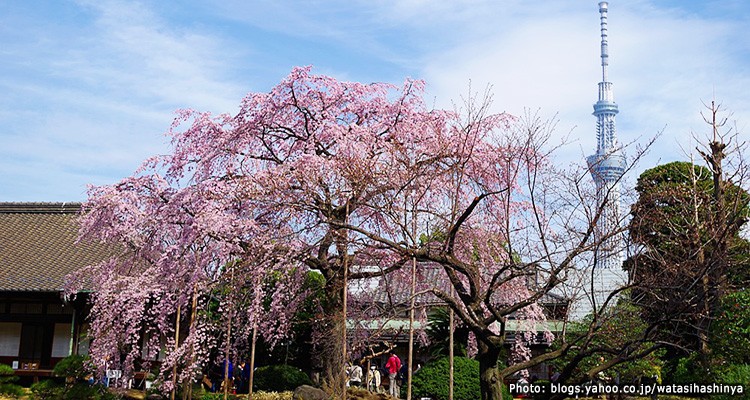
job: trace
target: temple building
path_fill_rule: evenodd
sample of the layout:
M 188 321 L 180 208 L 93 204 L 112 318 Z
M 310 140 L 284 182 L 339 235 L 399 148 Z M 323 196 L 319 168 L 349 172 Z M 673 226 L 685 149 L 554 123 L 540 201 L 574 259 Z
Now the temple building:
M 88 265 L 98 263 L 113 254 L 102 245 L 77 242 L 78 232 L 77 214 L 81 207 L 81 203 L 0 203 L 0 363 L 12 366 L 20 377 L 36 379 L 51 375 L 53 366 L 61 359 L 72 354 L 86 354 L 88 347 L 88 339 L 86 333 L 88 329 L 86 293 L 82 293 L 72 302 L 63 297 L 65 276 Z

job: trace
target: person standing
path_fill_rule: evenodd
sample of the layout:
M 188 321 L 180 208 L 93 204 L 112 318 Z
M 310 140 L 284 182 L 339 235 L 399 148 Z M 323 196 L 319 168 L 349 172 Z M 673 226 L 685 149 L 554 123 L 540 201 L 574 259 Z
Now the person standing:
M 239 365 L 238 364 L 234 370 L 234 380 L 236 389 L 238 394 L 247 394 L 249 391 L 249 364 L 246 363 L 246 361 L 242 360 Z
M 229 360 L 225 360 L 223 365 L 222 372 L 223 381 L 221 387 L 222 392 L 225 388 L 229 391 L 227 392 L 231 394 L 234 387 L 234 368 L 233 363 Z
M 208 372 L 208 376 L 211 382 L 210 392 L 213 393 L 219 392 L 222 384 L 224 372 L 222 365 L 218 362 L 214 362 L 211 366 Z
M 380 387 L 381 383 L 381 379 L 380 372 L 376 365 L 372 365 L 369 370 L 366 378 L 367 384 L 367 388 L 370 392 L 377 393 L 381 393 Z
M 361 387 L 362 383 L 363 372 L 361 367 L 357 359 L 352 367 L 349 379 L 350 379 L 350 386 L 357 387 Z
M 385 366 L 388 372 L 389 376 L 389 394 L 394 397 L 399 398 L 400 394 L 399 386 L 396 381 L 397 376 L 400 370 L 402 365 L 401 361 L 395 352 L 391 351 L 390 356 Z
M 400 387 L 401 386 L 407 381 L 408 377 L 408 366 L 407 364 L 403 364 L 398 373 L 397 378 L 398 386 Z

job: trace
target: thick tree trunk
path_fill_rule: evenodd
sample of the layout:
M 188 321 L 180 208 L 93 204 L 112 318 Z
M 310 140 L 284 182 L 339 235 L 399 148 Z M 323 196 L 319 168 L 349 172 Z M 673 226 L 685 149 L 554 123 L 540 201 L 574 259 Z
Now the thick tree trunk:
M 321 353 L 321 360 L 323 364 L 323 368 L 322 387 L 336 398 L 340 398 L 342 394 L 341 388 L 343 387 L 345 377 L 343 373 L 344 362 L 341 345 L 342 339 L 341 333 L 342 327 L 342 321 L 340 319 L 332 321 L 328 328 L 328 340 L 318 349 Z
M 342 396 L 341 390 L 345 378 L 343 374 L 344 364 L 342 343 L 343 319 L 342 311 L 343 307 L 343 279 L 339 276 L 334 276 L 328 280 L 325 289 L 326 300 L 322 310 L 324 325 L 319 327 L 323 332 L 319 333 L 327 339 L 319 343 L 317 350 L 321 363 L 322 370 L 321 383 L 322 388 L 338 399 Z
M 316 334 L 326 339 L 319 342 L 316 351 L 321 371 L 321 387 L 335 398 L 339 398 L 346 395 L 342 390 L 345 386 L 343 335 L 345 324 L 343 313 L 344 309 L 345 261 L 340 255 L 347 253 L 346 238 L 346 232 L 332 228 L 323 240 L 316 259 L 312 263 L 323 275 L 326 281 L 324 288 L 325 297 L 319 317 L 320 324 L 317 329 L 321 330 Z M 330 251 L 335 248 L 339 256 L 336 260 L 328 260 Z M 349 210 L 347 204 L 346 213 L 338 221 L 344 224 Z
M 481 397 L 482 400 L 502 400 L 502 381 L 497 364 L 503 348 L 496 346 L 490 346 L 478 340 L 478 349 L 477 360 L 479 360 Z

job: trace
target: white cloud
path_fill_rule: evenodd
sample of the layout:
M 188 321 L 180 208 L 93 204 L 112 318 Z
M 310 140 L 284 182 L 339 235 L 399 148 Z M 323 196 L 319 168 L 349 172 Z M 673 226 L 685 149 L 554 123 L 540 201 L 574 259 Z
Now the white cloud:
M 243 93 L 226 79 L 226 74 L 238 54 L 231 49 L 224 46 L 221 40 L 208 34 L 171 26 L 152 13 L 150 9 L 139 3 L 112 1 L 95 1 L 83 3 L 97 12 L 96 37 L 87 41 L 89 46 L 80 54 L 72 54 L 65 66 L 70 73 L 93 84 L 104 83 L 119 91 L 128 92 L 139 98 L 151 99 L 158 104 L 170 106 L 179 105 L 194 107 L 198 109 L 228 111 L 235 107 L 238 99 Z
M 216 0 L 212 3 L 181 2 L 175 5 L 148 2 L 88 0 L 42 7 L 34 2 L 0 4 L 0 91 L 0 169 L 0 187 L 23 188 L 4 191 L 3 200 L 49 200 L 43 193 L 66 193 L 65 186 L 74 187 L 70 195 L 79 199 L 85 182 L 111 183 L 131 173 L 145 157 L 167 150 L 163 133 L 169 126 L 174 108 L 188 107 L 216 112 L 233 112 L 246 91 L 267 91 L 295 65 L 315 65 L 315 71 L 351 81 L 390 80 L 398 85 L 405 76 L 425 79 L 436 106 L 447 107 L 466 94 L 470 80 L 475 91 L 493 84 L 496 111 L 523 112 L 523 108 L 541 109 L 544 116 L 558 114 L 560 136 L 572 131 L 577 142 L 563 155 L 566 161 L 579 161 L 594 149 L 594 118 L 590 115 L 600 81 L 597 1 L 543 0 L 539 1 L 445 0 L 409 0 L 378 2 L 363 0 L 256 2 Z M 750 32 L 746 28 L 750 14 L 746 1 L 686 2 L 643 0 L 611 0 L 610 5 L 611 78 L 620 110 L 617 129 L 622 141 L 651 136 L 667 126 L 644 167 L 651 167 L 661 160 L 685 159 L 678 146 L 691 149 L 690 133 L 708 131 L 700 116 L 701 102 L 715 98 L 732 110 L 741 130 L 750 124 L 750 100 L 745 93 L 750 84 Z
M 5 57 L 7 65 L 17 65 L 22 74 L 0 78 L 0 85 L 20 104 L 12 104 L 15 110 L 2 115 L 3 127 L 0 136 L 7 144 L 0 150 L 2 170 L 11 171 L 27 168 L 26 172 L 3 174 L 0 184 L 5 187 L 18 188 L 4 193 L 5 200 L 50 200 L 43 194 L 68 193 L 75 198 L 54 197 L 53 200 L 82 200 L 85 183 L 111 183 L 132 173 L 146 157 L 167 151 L 166 139 L 163 134 L 169 126 L 175 109 L 188 107 L 215 112 L 233 112 L 246 89 L 231 83 L 230 70 L 236 53 L 224 47 L 220 37 L 172 26 L 157 16 L 147 7 L 139 3 L 115 1 L 79 2 L 79 12 L 93 18 L 80 20 L 74 28 L 55 26 L 56 36 L 36 31 L 43 40 L 23 51 L 23 45 L 16 45 Z
M 707 128 L 700 118 L 701 100 L 710 101 L 713 95 L 734 111 L 740 121 L 750 121 L 749 104 L 744 93 L 750 82 L 746 53 L 735 53 L 738 28 L 735 22 L 681 15 L 670 10 L 657 9 L 646 1 L 628 3 L 610 2 L 609 25 L 610 63 L 609 78 L 614 84 L 615 98 L 619 105 L 618 134 L 624 143 L 640 137 L 649 138 L 666 126 L 663 134 L 642 166 L 648 168 L 659 162 L 685 158 L 677 144 L 690 150 L 690 132 L 704 132 Z M 599 61 L 599 23 L 596 5 L 585 7 L 548 13 L 549 9 L 538 7 L 538 16 L 531 18 L 506 18 L 501 33 L 480 38 L 469 37 L 449 50 L 436 53 L 427 58 L 423 72 L 439 105 L 444 105 L 466 91 L 470 79 L 475 90 L 491 83 L 495 93 L 495 109 L 518 114 L 525 107 L 540 107 L 545 115 L 559 114 L 559 135 L 566 134 L 572 127 L 584 153 L 594 151 L 594 119 L 591 113 L 597 94 L 597 82 L 601 80 Z M 563 157 L 566 161 L 578 158 L 581 152 L 570 149 Z

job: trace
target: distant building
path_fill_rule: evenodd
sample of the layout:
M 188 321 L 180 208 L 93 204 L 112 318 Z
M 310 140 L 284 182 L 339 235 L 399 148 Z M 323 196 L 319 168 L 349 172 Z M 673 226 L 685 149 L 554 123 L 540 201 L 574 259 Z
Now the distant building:
M 387 342 L 397 346 L 395 353 L 405 361 L 408 353 L 409 313 L 411 306 L 411 285 L 407 279 L 386 279 L 381 276 L 349 282 L 349 290 L 352 295 L 352 303 L 365 302 L 367 308 L 371 309 L 379 317 L 370 319 L 348 320 L 349 331 L 369 331 L 370 335 L 366 340 L 372 344 Z M 415 306 L 418 310 L 417 315 L 423 312 L 428 315 L 438 308 L 447 308 L 447 304 L 427 290 L 436 287 L 446 292 L 450 291 L 450 283 L 442 267 L 421 265 L 416 272 Z M 569 300 L 562 296 L 547 292 L 536 302 L 544 311 L 546 320 L 538 324 L 537 342 L 531 345 L 532 354 L 536 355 L 548 351 L 550 343 L 546 341 L 544 331 L 549 331 L 556 335 L 562 331 L 563 323 L 568 314 Z M 509 350 L 516 339 L 516 333 L 523 329 L 523 322 L 511 315 L 506 324 L 506 345 Z M 544 379 L 549 379 L 548 368 L 546 362 L 529 369 L 530 373 Z M 416 343 L 414 356 L 417 362 L 424 363 L 432 356 Z M 383 355 L 373 360 L 378 365 L 383 365 L 388 355 Z M 427 327 L 417 319 L 414 324 L 414 330 L 421 330 Z M 528 280 L 527 285 L 530 291 L 539 290 L 535 282 Z
M 77 214 L 81 207 L 81 203 L 0 203 L 0 362 L 15 367 L 18 375 L 36 378 L 50 375 L 52 367 L 61 359 L 72 354 L 87 352 L 86 330 L 87 326 L 85 318 L 87 314 L 85 293 L 73 302 L 65 302 L 62 297 L 64 280 L 66 275 L 85 266 L 99 262 L 110 254 L 103 246 L 87 243 L 76 243 L 78 232 Z

